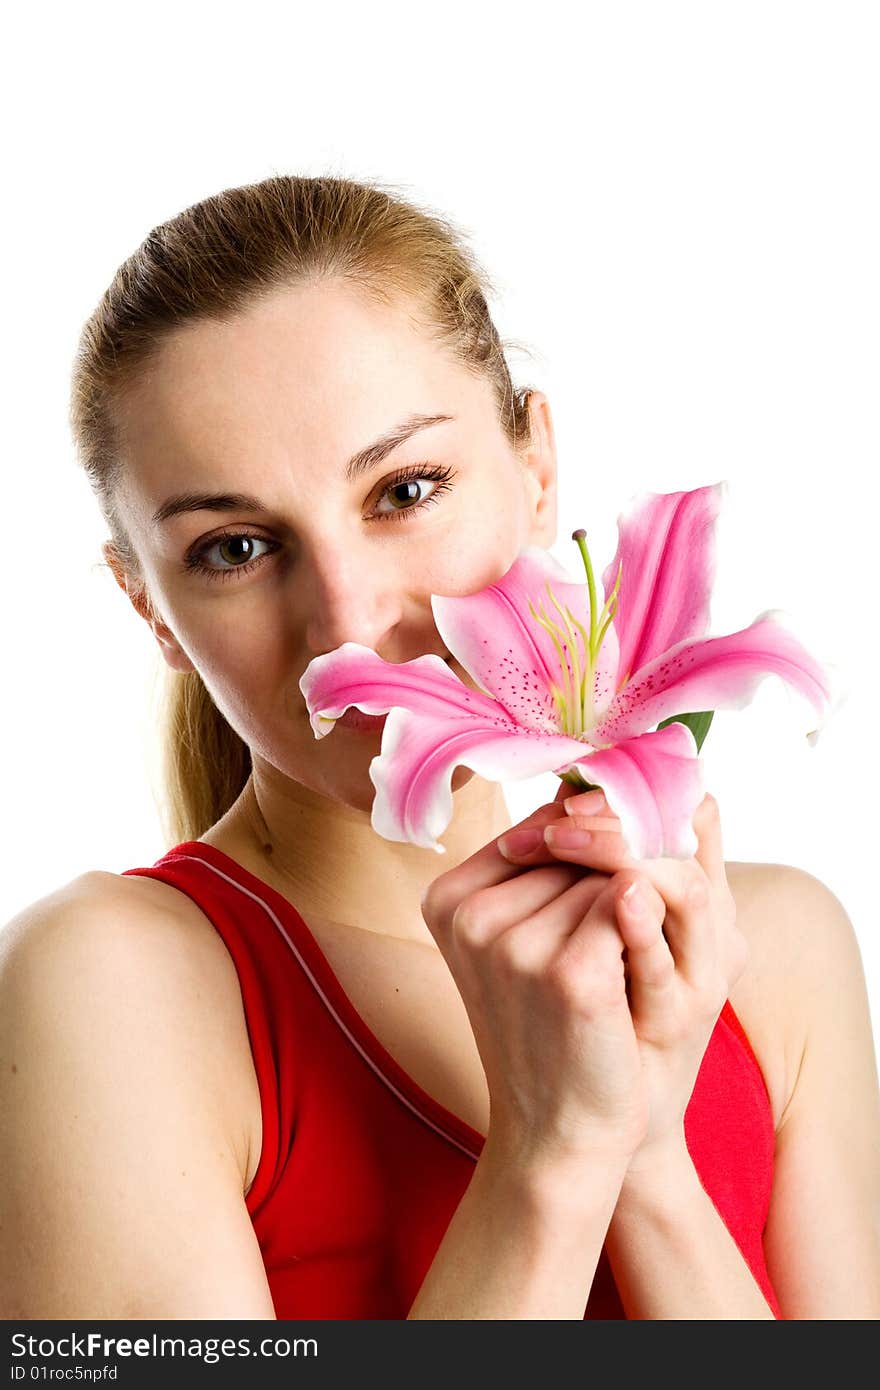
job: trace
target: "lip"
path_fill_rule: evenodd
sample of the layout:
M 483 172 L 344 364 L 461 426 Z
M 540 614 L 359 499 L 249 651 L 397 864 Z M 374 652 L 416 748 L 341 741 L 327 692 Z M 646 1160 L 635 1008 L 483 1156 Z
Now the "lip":
M 364 732 L 380 732 L 384 726 L 388 714 L 374 715 L 366 714 L 352 705 L 344 714 L 336 720 L 336 726 Z

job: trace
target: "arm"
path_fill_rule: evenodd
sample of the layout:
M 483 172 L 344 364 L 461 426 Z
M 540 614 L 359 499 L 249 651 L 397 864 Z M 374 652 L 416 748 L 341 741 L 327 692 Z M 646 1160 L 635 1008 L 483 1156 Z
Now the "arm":
M 183 926 L 105 890 L 103 875 L 86 875 L 22 912 L 0 932 L 0 1215 L 6 1246 L 0 1282 L 0 1317 L 7 1319 L 272 1319 L 275 1315 L 258 1244 L 245 1206 L 237 1141 L 222 1098 L 222 1049 L 211 1014 L 205 971 L 211 967 L 204 950 L 189 939 Z
M 839 901 L 821 881 L 792 866 L 766 866 L 754 924 L 767 939 L 758 946 L 770 1007 L 775 1004 L 792 1037 L 799 1039 L 797 1076 L 777 1133 L 774 1182 L 764 1244 L 769 1273 L 785 1319 L 877 1318 L 880 1314 L 880 1102 L 867 997 L 859 952 L 852 926 Z M 625 1181 L 609 1231 L 609 1257 L 630 1318 L 715 1318 L 772 1316 L 739 1251 L 702 1189 L 682 1145 L 667 1153 L 656 1173 L 639 1175 L 634 1186 Z
M 626 1180 L 609 1227 L 607 1253 L 628 1319 L 741 1320 L 774 1319 L 773 1313 L 736 1244 L 699 1179 L 683 1139 L 659 1157 L 657 1168 Z
M 532 1175 L 493 1151 L 491 1130 L 471 1181 L 449 1225 L 434 1260 L 408 1315 L 409 1319 L 530 1320 L 583 1319 L 599 1256 L 626 1166 L 626 1157 L 597 1155 L 594 1179 L 585 1185 L 582 1164 L 569 1180 Z
M 775 1179 L 764 1243 L 768 1269 L 785 1317 L 796 1319 L 880 1319 L 880 1096 L 868 1001 L 860 953 L 852 924 L 840 902 L 823 883 L 804 871 L 785 865 L 772 901 L 797 949 L 787 953 L 802 1025 L 797 1079 L 777 1133 Z

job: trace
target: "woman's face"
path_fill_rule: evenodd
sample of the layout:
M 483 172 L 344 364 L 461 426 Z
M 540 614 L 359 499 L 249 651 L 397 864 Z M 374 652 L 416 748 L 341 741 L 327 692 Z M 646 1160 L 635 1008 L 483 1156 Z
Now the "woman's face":
M 217 706 L 255 754 L 293 781 L 367 811 L 375 794 L 367 771 L 380 746 L 380 732 L 335 727 L 329 737 L 315 739 L 298 681 L 312 658 L 352 640 L 396 664 L 428 652 L 450 657 L 433 621 L 430 594 L 456 595 L 479 590 L 506 571 L 524 544 L 551 545 L 555 536 L 555 457 L 547 405 L 539 407 L 538 445 L 523 465 L 501 433 L 490 386 L 455 363 L 409 318 L 405 307 L 377 307 L 339 281 L 279 292 L 226 324 L 200 323 L 175 334 L 118 409 L 123 465 L 120 507 L 141 562 L 155 617 L 150 621 L 166 660 L 177 670 L 198 669 Z M 229 495 L 222 503 L 168 507 L 180 494 Z M 351 460 L 398 429 L 402 442 L 356 461 Z M 416 415 L 436 421 L 412 431 Z M 450 668 L 473 685 L 457 662 Z M 190 566 L 200 558 L 208 573 Z

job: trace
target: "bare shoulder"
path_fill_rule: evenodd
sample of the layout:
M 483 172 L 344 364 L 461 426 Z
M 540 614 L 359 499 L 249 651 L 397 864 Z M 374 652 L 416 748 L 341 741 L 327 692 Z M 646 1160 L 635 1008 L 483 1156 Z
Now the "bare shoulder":
M 216 1100 L 247 1190 L 259 1155 L 259 1099 L 237 973 L 220 935 L 194 901 L 168 883 L 138 875 L 124 876 L 101 870 L 89 870 L 28 905 L 0 929 L 0 970 L 23 980 L 39 980 L 43 988 L 64 987 L 69 1000 L 87 1010 L 110 984 L 130 1014 L 149 1003 L 153 1025 L 174 1039 L 182 1067 L 199 1066 L 207 1104 Z
M 0 955 L 13 951 L 49 949 L 51 943 L 87 945 L 89 936 L 114 928 L 123 942 L 154 943 L 158 952 L 167 948 L 202 960 L 213 956 L 220 966 L 228 955 L 210 921 L 191 899 L 170 885 L 141 875 L 125 876 L 101 870 L 88 870 L 20 910 L 0 931 Z
M 730 996 L 764 1069 L 773 1106 L 776 1133 L 773 1188 L 763 1242 L 770 1277 L 785 1318 L 877 1319 L 880 1302 L 880 1099 L 870 1007 L 860 949 L 853 924 L 835 893 L 815 875 L 789 864 L 726 865 L 740 923 L 749 943 L 749 961 Z
M 80 876 L 26 907 L 0 930 L 0 1218 L 9 1257 L 0 1263 L 0 1316 L 21 1318 L 274 1317 L 262 1255 L 245 1205 L 243 1186 L 248 1154 L 236 1068 L 238 1026 L 233 1009 L 218 1007 L 231 999 L 230 979 L 203 922 L 114 875 L 95 871 Z
M 823 1000 L 821 984 L 835 978 L 839 993 L 856 995 L 864 986 L 859 949 L 851 922 L 837 896 L 819 879 L 800 867 L 775 863 L 728 861 L 724 866 L 737 909 L 737 923 L 747 939 L 750 954 L 744 972 L 731 991 L 730 1001 L 750 1040 L 765 1077 L 777 1130 L 782 1125 L 796 1088 L 808 1035 L 818 1006 L 828 1008 L 827 991 Z
M 185 998 L 189 1016 L 196 1025 L 208 1027 L 219 1006 L 240 1005 L 240 992 L 234 964 L 213 924 L 186 894 L 159 880 L 92 869 L 71 880 L 21 910 L 0 931 L 0 966 L 16 960 L 47 964 L 59 954 L 71 968 L 118 969 L 126 959 L 151 978 L 165 979 L 181 1003 Z

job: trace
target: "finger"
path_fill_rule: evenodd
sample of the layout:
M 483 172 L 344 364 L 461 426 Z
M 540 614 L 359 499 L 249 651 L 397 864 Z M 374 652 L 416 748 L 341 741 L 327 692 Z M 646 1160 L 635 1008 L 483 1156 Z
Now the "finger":
M 605 814 L 597 816 L 572 815 L 546 823 L 543 828 L 544 846 L 555 858 L 582 863 L 596 869 L 612 874 L 624 868 L 635 868 L 640 861 L 631 856 L 625 847 L 618 818 Z
M 666 902 L 665 933 L 676 967 L 695 988 L 710 980 L 715 970 L 722 924 L 720 917 L 732 897 L 726 879 L 720 833 L 720 818 L 715 799 L 707 794 L 694 816 L 694 826 L 700 853 L 685 861 L 665 857 L 637 860 L 628 854 L 621 836 L 619 819 L 606 814 L 593 817 L 569 813 L 544 823 L 545 844 L 514 858 L 516 862 L 532 865 L 554 861 L 574 863 L 611 876 L 624 869 L 639 869 Z M 565 800 L 566 813 L 574 803 L 585 804 L 580 794 Z
M 710 883 L 727 885 L 726 870 L 721 832 L 720 809 L 715 797 L 707 792 L 694 813 L 691 823 L 697 838 L 698 846 L 693 856 L 703 869 Z M 608 806 L 603 793 L 599 791 L 573 794 L 564 798 L 563 807 L 570 823 L 577 828 L 591 831 L 605 829 L 620 830 L 620 821 Z M 598 841 L 594 849 L 603 856 L 602 868 L 608 871 L 612 865 L 607 854 L 612 841 Z M 621 858 L 616 863 L 616 868 L 629 867 L 634 861 Z M 601 817 L 593 826 L 592 817 Z M 563 843 L 561 837 L 556 837 L 557 844 Z M 571 843 L 576 846 L 576 840 L 572 835 Z M 566 824 L 559 819 L 560 828 Z
M 648 1036 L 655 1027 L 661 1034 L 675 1005 L 675 960 L 664 933 L 665 903 L 653 887 L 644 880 L 632 879 L 627 889 L 618 893 L 615 902 L 617 925 L 627 950 L 627 967 L 631 1013 L 643 1036 Z
M 502 882 L 486 886 L 463 898 L 455 910 L 452 920 L 452 938 L 466 937 L 470 945 L 482 948 L 489 946 L 504 932 L 525 921 L 530 926 L 543 910 L 558 903 L 568 889 L 579 884 L 588 904 L 608 881 L 604 876 L 591 875 L 588 881 L 575 866 L 557 865 L 539 867 Z
M 514 928 L 507 939 L 509 946 L 518 941 L 518 955 L 542 966 L 564 957 L 575 973 L 582 972 L 585 988 L 589 988 L 594 972 L 599 972 L 606 986 L 625 1003 L 624 944 L 614 916 L 613 904 L 616 887 L 604 878 L 581 878 L 541 911 Z
M 574 863 L 611 876 L 625 869 L 636 870 L 657 892 L 665 905 L 664 931 L 676 967 L 692 985 L 699 987 L 711 978 L 715 968 L 718 932 L 713 905 L 713 887 L 697 858 L 681 860 L 664 857 L 636 860 L 626 851 L 619 829 L 609 828 L 607 817 L 568 816 L 564 824 L 560 819 L 545 827 L 545 838 L 551 842 L 546 846 L 556 861 Z M 546 856 L 537 850 L 530 858 L 530 862 L 546 862 Z
M 557 795 L 555 801 L 562 804 L 566 814 L 589 815 L 602 813 L 615 815 L 609 806 L 603 788 L 595 788 L 588 791 L 581 791 L 564 783 L 563 786 L 567 788 L 566 794 L 562 796 Z
M 499 851 L 497 838 L 490 841 L 461 863 L 446 871 L 435 876 L 427 886 L 421 898 L 422 913 L 430 929 L 433 920 L 443 918 L 448 907 L 455 906 L 467 894 L 487 885 L 503 881 L 518 874 L 523 866 L 510 863 Z M 531 826 L 541 836 L 544 824 L 559 816 L 559 808 L 551 802 L 537 808 L 511 829 L 518 832 Z M 546 863 L 557 862 L 548 857 Z
M 691 823 L 698 840 L 698 847 L 694 856 L 701 865 L 710 881 L 715 882 L 725 877 L 725 865 L 721 833 L 720 810 L 717 799 L 707 792 L 694 813 Z M 567 816 L 579 825 L 581 818 L 599 815 L 615 817 L 601 789 L 583 793 L 571 788 L 564 796 L 557 795 L 554 804 L 561 804 Z
M 609 892 L 611 881 L 603 876 L 593 875 L 588 878 L 581 876 L 538 909 L 507 927 L 496 939 L 502 940 L 510 958 L 517 960 L 520 966 L 535 970 L 544 969 L 581 925 L 600 896 Z M 611 913 L 606 910 L 604 921 L 606 948 L 617 961 L 622 975 L 622 958 L 623 943 Z M 521 884 L 526 878 L 545 872 L 539 869 L 520 879 Z M 512 885 L 504 884 L 498 892 L 507 894 Z M 518 911 L 519 904 L 513 904 Z
M 543 833 L 549 825 L 562 832 L 569 828 L 606 829 L 620 834 L 620 820 L 609 813 L 605 807 L 605 814 L 591 813 L 577 818 L 560 814 L 558 803 L 541 809 L 548 813 L 534 820 L 527 826 L 513 827 L 498 840 L 499 851 L 513 862 L 529 864 L 548 862 L 554 857 Z M 597 812 L 606 806 L 600 792 L 596 793 L 601 804 Z M 575 840 L 576 847 L 588 841 Z
M 564 779 L 560 779 L 560 785 L 552 804 L 562 807 L 567 810 L 576 809 L 584 814 L 595 814 L 608 805 L 602 788 L 595 788 L 585 791 L 575 787 Z
M 543 827 L 552 822 L 561 820 L 563 817 L 559 802 L 550 802 L 540 806 L 519 822 L 515 823 L 499 837 L 499 841 L 503 839 L 506 841 L 508 837 L 521 835 L 529 831 L 539 830 L 543 832 Z M 540 843 L 540 838 L 533 837 L 533 843 Z
M 726 870 L 722 840 L 720 810 L 717 800 L 707 792 L 693 815 L 692 825 L 698 840 L 698 847 L 694 856 L 701 865 L 710 882 L 727 884 Z
M 692 824 L 699 845 L 693 856 L 701 866 L 712 884 L 727 884 L 721 829 L 720 810 L 716 797 L 707 792 L 693 815 Z M 620 821 L 609 807 L 601 788 L 584 793 L 571 790 L 562 796 L 558 796 L 553 804 L 562 806 L 572 826 L 593 832 L 605 829 L 620 830 Z M 601 867 L 607 871 L 611 869 L 609 847 L 613 842 L 599 839 L 594 846 L 595 852 L 603 857 Z M 615 868 L 629 867 L 634 861 L 621 858 L 615 861 Z M 555 837 L 554 850 L 564 842 L 561 834 Z M 570 847 L 579 847 L 576 837 L 570 836 Z M 558 823 L 561 829 L 567 824 L 560 819 Z M 556 821 L 551 818 L 549 824 L 557 825 Z M 589 843 L 582 840 L 580 848 Z M 533 858 L 537 860 L 541 857 L 533 853 Z M 600 818 L 594 825 L 593 817 Z

